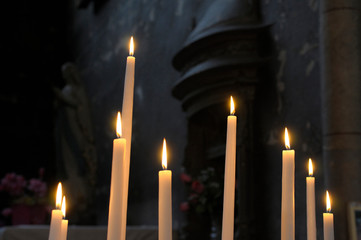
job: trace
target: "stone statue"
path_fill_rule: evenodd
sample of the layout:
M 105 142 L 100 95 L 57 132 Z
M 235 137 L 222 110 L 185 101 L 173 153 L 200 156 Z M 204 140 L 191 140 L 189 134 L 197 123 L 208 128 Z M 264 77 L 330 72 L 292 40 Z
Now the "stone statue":
M 65 85 L 62 89 L 54 88 L 56 113 L 56 125 L 55 129 L 56 145 L 57 167 L 60 179 L 63 181 L 64 189 L 64 193 L 68 199 L 69 213 L 72 217 L 72 222 L 79 224 L 91 224 L 90 219 L 96 219 L 89 216 L 92 208 L 95 215 L 95 207 L 91 207 L 94 203 L 93 201 L 95 193 L 96 171 L 97 159 L 92 127 L 91 118 L 87 95 L 83 86 L 77 67 L 73 63 L 67 62 L 62 67 L 62 74 L 65 81 Z

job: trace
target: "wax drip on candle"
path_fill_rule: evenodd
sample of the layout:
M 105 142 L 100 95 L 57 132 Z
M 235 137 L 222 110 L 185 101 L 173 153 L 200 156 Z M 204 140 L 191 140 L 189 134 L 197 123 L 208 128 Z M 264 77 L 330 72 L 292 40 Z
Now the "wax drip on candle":
M 286 126 L 285 131 L 285 145 L 286 149 L 288 149 L 289 151 L 290 147 L 290 143 L 288 131 Z
M 134 48 L 133 35 L 130 40 L 129 55 L 132 56 L 134 55 Z
M 309 171 L 309 176 L 313 176 L 313 166 L 311 158 L 309 158 L 309 169 L 308 167 Z
M 56 198 L 56 209 L 61 209 L 62 193 L 62 185 L 60 181 L 58 184 Z
M 326 210 L 329 214 L 331 211 L 331 203 L 329 193 L 330 192 L 326 191 Z
M 116 133 L 118 138 L 120 138 L 122 136 L 122 132 L 121 117 L 120 113 L 118 110 L 117 118 Z
M 163 141 L 163 145 L 162 158 L 162 166 L 163 170 L 166 170 L 167 168 L 167 154 L 166 145 L 166 141 L 164 137 Z

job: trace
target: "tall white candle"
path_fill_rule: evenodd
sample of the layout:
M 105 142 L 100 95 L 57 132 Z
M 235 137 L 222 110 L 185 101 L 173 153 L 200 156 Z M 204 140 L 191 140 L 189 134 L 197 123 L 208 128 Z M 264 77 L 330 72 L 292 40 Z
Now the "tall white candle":
M 163 146 L 162 163 L 163 170 L 159 171 L 159 209 L 158 223 L 159 221 L 158 232 L 159 240 L 171 240 L 172 238 L 172 180 L 172 172 L 169 170 L 167 170 L 167 158 L 166 141 L 164 138 L 163 142 Z
M 323 213 L 323 224 L 324 236 L 324 240 L 334 240 L 334 218 L 332 213 L 331 212 L 331 203 L 328 191 L 326 191 L 326 213 Z
M 59 240 L 59 239 L 61 232 L 62 210 L 61 212 L 62 189 L 62 184 L 59 182 L 57 189 L 56 198 L 56 209 L 52 210 L 50 226 L 49 237 L 48 239 L 51 240 Z
M 121 123 L 120 114 L 118 111 L 117 122 L 117 134 L 118 138 L 113 140 L 113 152 L 112 165 L 111 176 L 110 193 L 109 210 L 108 219 L 107 240 L 125 240 L 125 234 L 121 233 L 122 229 L 121 227 L 124 223 L 123 222 L 122 214 L 127 214 L 121 211 L 123 198 L 124 176 L 124 169 L 126 141 L 125 138 L 122 138 L 122 130 Z
M 307 214 L 307 240 L 316 240 L 317 231 L 316 228 L 316 224 L 315 203 L 315 177 L 313 177 L 313 167 L 311 157 L 309 160 L 309 175 L 306 179 L 306 194 Z
M 65 196 L 63 196 L 63 199 L 61 209 L 63 218 L 61 224 L 61 232 L 59 240 L 65 240 L 67 239 L 68 225 L 68 221 L 69 220 L 65 219 L 66 213 L 66 205 Z
M 289 136 L 288 133 L 287 128 L 285 128 L 285 143 L 287 150 L 282 150 L 282 185 L 281 220 L 281 240 L 295 240 L 295 210 L 294 189 L 295 164 L 294 158 L 295 154 L 294 150 L 290 150 Z
M 235 177 L 236 155 L 236 137 L 237 117 L 233 115 L 235 111 L 233 99 L 231 96 L 230 105 L 230 114 L 227 119 L 227 135 L 226 144 L 225 163 L 224 186 L 223 216 L 222 227 L 222 240 L 233 240 L 234 230 L 234 212 L 235 190 Z
M 121 240 L 124 240 L 126 235 L 127 208 L 128 196 L 129 174 L 130 165 L 131 145 L 132 127 L 133 107 L 134 85 L 135 64 L 134 49 L 133 37 L 131 37 L 130 44 L 129 56 L 127 58 L 127 62 L 126 66 L 124 87 L 123 100 L 122 110 L 123 118 L 123 125 L 124 127 L 123 136 L 127 143 L 126 145 L 124 166 L 123 167 L 124 170 L 122 192 L 121 219 L 122 217 L 120 229 L 121 233 Z

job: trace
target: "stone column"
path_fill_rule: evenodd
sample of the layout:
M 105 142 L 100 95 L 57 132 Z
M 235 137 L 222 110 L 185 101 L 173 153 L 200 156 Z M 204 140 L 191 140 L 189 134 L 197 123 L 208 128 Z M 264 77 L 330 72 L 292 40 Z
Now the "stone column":
M 333 203 L 332 210 L 335 216 L 335 239 L 342 240 L 350 239 L 348 235 L 347 206 L 351 201 L 361 201 L 361 66 L 360 62 L 361 54 L 360 48 L 361 42 L 360 33 L 361 29 L 360 18 L 360 0 L 322 0 L 320 16 L 321 82 L 323 141 L 323 153 L 326 188 L 330 191 Z

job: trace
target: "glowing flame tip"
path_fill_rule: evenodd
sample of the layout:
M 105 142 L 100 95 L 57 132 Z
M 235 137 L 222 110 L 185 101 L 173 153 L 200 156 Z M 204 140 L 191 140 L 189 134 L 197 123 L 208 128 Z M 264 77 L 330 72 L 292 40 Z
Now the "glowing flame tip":
M 56 208 L 59 209 L 61 208 L 62 194 L 62 185 L 60 181 L 58 184 L 56 196 Z
M 326 210 L 327 212 L 331 212 L 331 203 L 329 193 L 330 192 L 326 191 Z
M 313 167 L 312 160 L 313 159 L 309 158 L 309 176 L 312 176 L 313 174 Z
M 133 35 L 130 40 L 129 55 L 132 56 L 134 55 L 134 48 Z
M 167 169 L 167 156 L 166 141 L 164 137 L 163 141 L 163 145 L 162 158 L 162 165 L 163 169 Z
M 232 116 L 235 112 L 235 107 L 232 95 L 230 98 L 230 113 Z
M 65 196 L 63 196 L 62 204 L 61 205 L 61 209 L 63 217 L 64 219 L 66 215 L 66 203 Z
M 118 112 L 117 117 L 117 123 L 116 130 L 117 136 L 119 139 L 122 135 L 122 131 L 121 118 L 120 112 Z
M 288 131 L 286 126 L 285 131 L 285 145 L 286 149 L 290 149 L 290 143 Z

